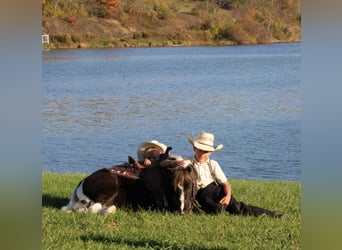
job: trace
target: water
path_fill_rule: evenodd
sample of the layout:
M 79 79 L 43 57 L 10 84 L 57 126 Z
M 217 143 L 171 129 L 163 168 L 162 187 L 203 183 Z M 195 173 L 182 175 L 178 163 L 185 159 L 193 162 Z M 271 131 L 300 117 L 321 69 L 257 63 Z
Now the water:
M 193 156 L 192 147 L 186 139 L 188 134 L 196 135 L 203 131 L 215 133 L 215 144 L 224 144 L 224 148 L 219 152 L 212 154 L 211 158 L 217 160 L 228 177 L 232 179 L 255 179 L 301 181 L 301 162 L 300 119 L 301 113 L 300 68 L 301 44 L 280 44 L 273 45 L 208 47 L 140 48 L 110 49 L 53 50 L 43 52 L 43 80 L 44 84 L 42 104 L 43 131 L 42 136 L 42 170 L 47 172 L 70 173 L 90 173 L 98 169 L 127 161 L 127 155 L 136 156 L 136 149 L 139 143 L 155 139 L 173 147 L 173 153 L 188 156 Z

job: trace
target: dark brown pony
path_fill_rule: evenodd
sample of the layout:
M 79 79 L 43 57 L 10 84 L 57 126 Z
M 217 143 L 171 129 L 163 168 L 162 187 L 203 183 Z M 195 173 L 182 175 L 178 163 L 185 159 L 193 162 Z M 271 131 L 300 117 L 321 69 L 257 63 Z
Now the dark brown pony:
M 169 210 L 172 211 L 179 212 L 183 214 L 187 214 L 193 212 L 204 213 L 199 207 L 195 199 L 197 191 L 196 184 L 196 177 L 195 173 L 192 168 L 193 167 L 189 165 L 185 167 L 180 166 L 173 168 L 168 168 L 169 173 L 168 178 L 171 180 L 166 183 L 171 183 L 171 187 L 168 188 L 167 192 L 169 192 L 168 199 L 170 202 L 169 206 Z
M 150 167 L 142 170 L 139 180 L 140 186 L 146 195 L 145 203 L 144 207 L 155 208 L 159 210 L 164 210 L 174 212 L 179 212 L 183 214 L 190 213 L 195 207 L 195 202 L 194 198 L 196 193 L 195 187 L 195 177 L 193 172 L 191 166 L 183 167 L 165 168 L 158 166 L 160 167 Z

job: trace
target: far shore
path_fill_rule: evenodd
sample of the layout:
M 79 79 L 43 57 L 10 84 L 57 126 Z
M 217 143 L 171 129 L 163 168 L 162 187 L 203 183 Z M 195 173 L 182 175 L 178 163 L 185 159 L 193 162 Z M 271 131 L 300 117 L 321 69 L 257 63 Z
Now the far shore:
M 204 47 L 227 46 L 246 46 L 269 45 L 278 44 L 297 43 L 301 43 L 301 41 L 277 41 L 275 42 L 270 43 L 248 44 L 233 44 L 226 42 L 222 42 L 215 44 L 212 43 L 208 44 L 200 43 L 194 43 L 188 44 L 190 43 L 182 44 L 161 44 L 155 43 L 136 46 L 136 44 L 128 44 L 126 43 L 116 44 L 116 46 L 110 45 L 97 44 L 94 46 L 89 45 L 91 44 L 85 43 L 67 45 L 59 44 L 57 45 L 52 43 L 48 44 L 42 44 L 42 50 L 44 51 L 55 50 L 61 49 L 59 50 L 68 49 L 97 49 L 120 48 L 147 48 L 170 47 Z

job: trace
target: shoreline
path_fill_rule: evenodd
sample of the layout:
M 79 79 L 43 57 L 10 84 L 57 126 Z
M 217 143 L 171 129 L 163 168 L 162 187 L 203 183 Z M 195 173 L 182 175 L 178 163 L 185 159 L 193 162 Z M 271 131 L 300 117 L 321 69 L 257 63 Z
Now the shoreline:
M 268 45 L 280 44 L 303 43 L 301 42 L 303 41 L 300 40 L 296 41 L 278 41 L 270 43 L 245 44 L 237 44 L 225 43 L 223 42 L 215 44 L 209 43 L 205 44 L 201 43 L 186 44 L 166 45 L 162 45 L 158 44 L 154 45 L 139 46 L 131 45 L 124 44 L 120 46 L 91 46 L 87 43 L 68 45 L 70 46 L 58 45 L 59 46 L 53 45 L 43 45 L 42 43 L 42 51 L 58 50 L 79 49 L 107 49 L 114 48 L 112 49 L 118 48 L 116 49 L 125 48 L 165 48 L 170 47 L 168 48 L 177 47 L 210 47 L 231 46 L 247 46 Z

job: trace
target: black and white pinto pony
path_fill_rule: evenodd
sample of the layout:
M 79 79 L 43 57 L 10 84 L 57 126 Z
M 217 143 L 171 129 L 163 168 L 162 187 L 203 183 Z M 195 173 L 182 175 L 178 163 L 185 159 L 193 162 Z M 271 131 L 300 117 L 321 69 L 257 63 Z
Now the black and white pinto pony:
M 160 166 L 160 162 L 166 159 L 176 159 L 168 153 L 172 148 L 168 147 L 166 153 L 161 155 L 159 160 L 150 167 L 144 168 L 141 162 L 136 161 L 133 157 L 128 156 L 128 163 L 107 168 L 99 169 L 82 180 L 73 191 L 69 202 L 66 206 L 62 207 L 62 211 L 71 212 L 87 212 L 107 214 L 115 213 L 117 208 L 130 209 L 136 209 L 140 208 L 164 210 L 175 212 L 179 212 L 183 214 L 190 213 L 194 210 L 201 212 L 197 206 L 194 198 L 196 193 L 195 186 L 195 177 L 191 167 L 192 166 L 168 168 L 164 168 Z

